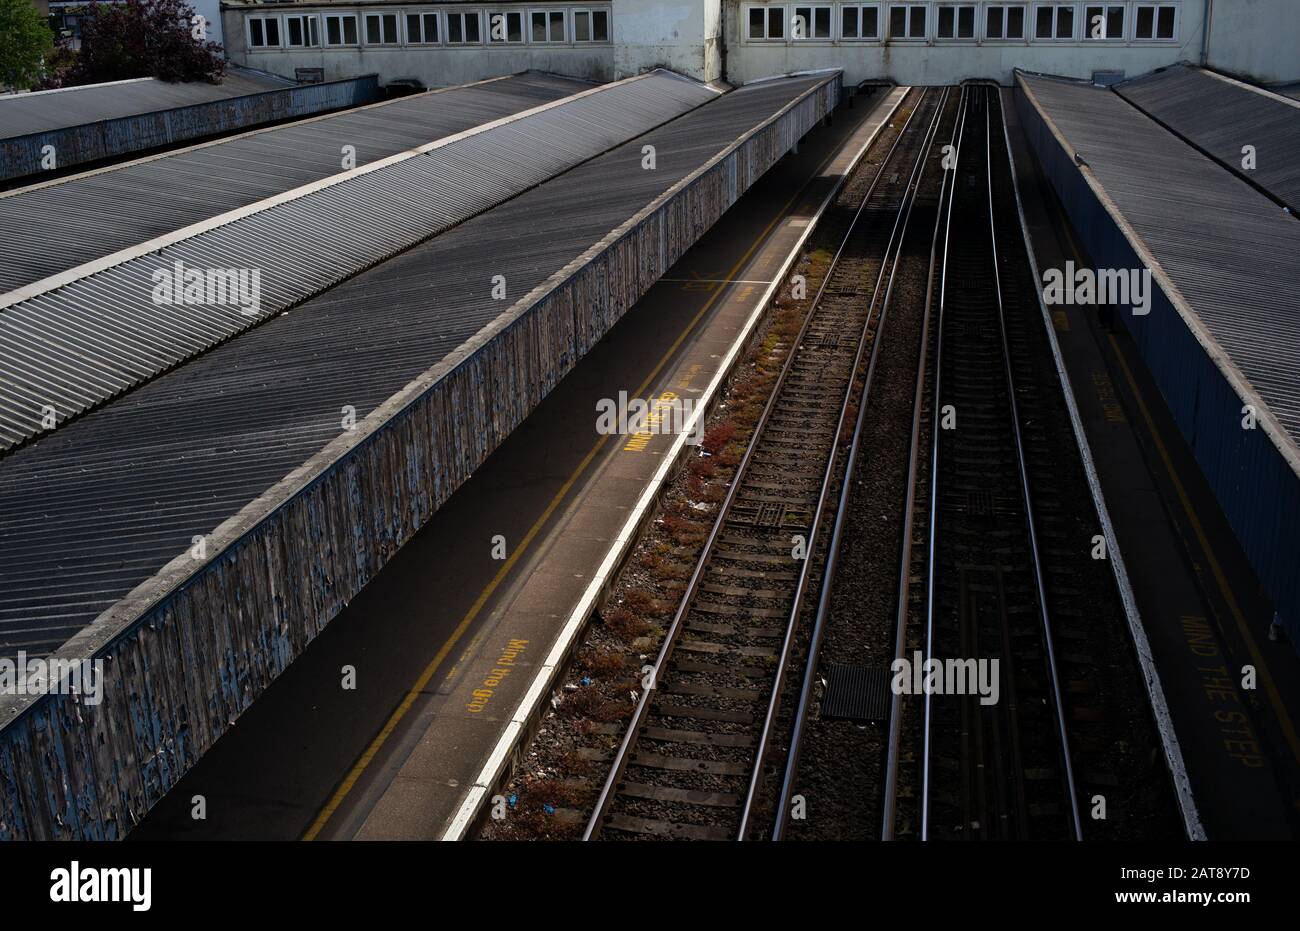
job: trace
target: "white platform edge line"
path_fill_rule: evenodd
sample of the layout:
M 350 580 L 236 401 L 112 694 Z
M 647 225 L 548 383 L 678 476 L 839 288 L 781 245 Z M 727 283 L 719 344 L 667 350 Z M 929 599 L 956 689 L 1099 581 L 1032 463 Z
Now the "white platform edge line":
M 1098 517 L 1102 525 L 1113 572 L 1121 598 L 1166 758 L 1188 837 L 1192 840 L 1207 840 L 1193 795 L 1180 746 L 1116 535 L 1111 520 L 1069 377 L 1041 290 L 1035 286 L 1035 292 L 1068 412 Z M 1024 212 L 1015 170 L 1015 159 L 1005 118 L 1003 126 L 1017 208 L 1023 237 L 1035 282 L 1042 280 Z
M 445 841 L 462 840 L 474 822 L 483 800 L 502 772 L 517 740 L 522 734 L 535 708 L 544 697 L 549 681 L 581 630 L 602 588 L 634 540 L 643 515 L 655 502 L 668 472 L 674 467 L 683 446 L 724 381 L 778 288 L 783 283 L 823 214 L 885 126 L 892 120 L 911 87 L 900 87 L 893 90 L 898 96 L 889 112 L 859 149 L 841 177 L 824 199 L 785 259 L 780 270 L 763 293 L 695 407 L 692 415 L 642 493 L 592 580 L 566 622 L 545 661 L 537 672 L 473 784 L 448 822 L 441 839 Z

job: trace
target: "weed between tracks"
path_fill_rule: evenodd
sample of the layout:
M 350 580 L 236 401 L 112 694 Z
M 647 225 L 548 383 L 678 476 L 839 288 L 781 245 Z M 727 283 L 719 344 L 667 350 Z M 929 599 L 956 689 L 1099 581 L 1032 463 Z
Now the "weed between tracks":
M 592 619 L 574 662 L 551 697 L 551 706 L 505 791 L 507 816 L 501 820 L 489 820 L 479 835 L 482 840 L 572 839 L 580 836 L 642 688 L 643 668 L 653 663 L 737 466 L 812 302 L 792 299 L 787 285 L 769 309 L 759 341 L 727 380 L 719 402 L 708 419 L 703 440 L 666 484 L 656 516 L 640 536 L 602 611 Z M 804 257 L 794 271 L 805 276 L 810 295 L 829 269 L 831 254 L 822 248 Z

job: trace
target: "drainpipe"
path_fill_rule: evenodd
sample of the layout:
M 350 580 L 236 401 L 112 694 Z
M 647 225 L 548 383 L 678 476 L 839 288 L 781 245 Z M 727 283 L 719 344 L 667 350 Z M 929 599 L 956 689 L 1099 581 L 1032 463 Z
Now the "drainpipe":
M 1213 0 L 1205 0 L 1204 8 L 1203 33 L 1203 38 L 1200 65 L 1207 68 L 1210 45 L 1210 37 L 1213 13 Z
M 719 23 L 718 46 L 720 73 L 718 80 L 727 82 L 727 50 L 726 17 L 727 0 L 719 0 Z

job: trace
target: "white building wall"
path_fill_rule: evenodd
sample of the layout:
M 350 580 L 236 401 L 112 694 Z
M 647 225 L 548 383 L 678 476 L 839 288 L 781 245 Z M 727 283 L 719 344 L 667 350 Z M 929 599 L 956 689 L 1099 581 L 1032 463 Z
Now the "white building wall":
M 189 0 L 190 4 L 198 15 L 202 15 L 207 21 L 208 40 L 224 45 L 223 26 L 220 8 L 220 0 Z
M 721 73 L 720 24 L 720 0 L 612 0 L 616 77 L 626 77 L 654 67 L 664 67 L 707 81 L 718 79 Z
M 1208 64 L 1212 67 L 1252 78 L 1263 83 L 1288 83 L 1300 81 L 1300 0 L 1212 0 L 1212 8 Z
M 223 3 L 226 48 L 233 62 L 293 77 L 296 68 L 320 68 L 328 81 L 377 72 L 382 83 L 412 79 L 430 87 L 452 85 L 534 68 L 602 82 L 663 66 L 706 81 L 724 78 L 734 84 L 788 72 L 843 67 L 847 83 L 881 78 L 907 84 L 946 84 L 979 77 L 1009 84 L 1014 68 L 1084 78 L 1103 71 L 1135 76 L 1178 61 L 1201 63 L 1206 41 L 1205 16 L 1210 8 L 1209 65 L 1272 84 L 1300 80 L 1300 57 L 1295 44 L 1300 32 L 1300 0 L 1111 0 L 1101 5 L 1124 8 L 1124 34 L 1099 41 L 1084 39 L 1086 1 L 996 0 L 916 0 L 908 5 L 927 9 L 927 27 L 923 39 L 887 37 L 891 1 L 811 4 L 777 0 L 600 0 L 596 2 L 536 3 L 383 4 L 381 0 L 369 0 L 356 6 L 336 2 L 280 4 Z M 566 42 L 459 46 L 406 44 L 404 14 L 414 11 L 519 11 L 525 15 L 537 9 L 565 11 Z M 364 43 L 338 48 L 248 48 L 248 16 L 386 10 L 398 13 L 402 44 L 378 47 Z M 1004 40 L 986 38 L 987 13 L 990 7 L 1018 6 L 1025 11 L 1027 39 Z M 1073 35 L 1067 40 L 1039 40 L 1033 33 L 1039 7 L 1070 7 L 1075 13 Z M 885 38 L 861 41 L 842 34 L 842 12 L 846 6 L 876 8 Z M 793 38 L 788 24 L 798 7 L 823 6 L 831 12 L 831 34 L 824 38 Z M 1137 11 L 1155 5 L 1176 12 L 1174 37 L 1145 40 L 1135 34 Z M 967 7 L 975 10 L 975 38 L 947 40 L 937 34 L 940 7 Z M 587 8 L 609 12 L 609 42 L 574 42 L 574 13 Z M 750 8 L 778 11 L 787 28 L 780 40 L 752 39 L 747 28 Z

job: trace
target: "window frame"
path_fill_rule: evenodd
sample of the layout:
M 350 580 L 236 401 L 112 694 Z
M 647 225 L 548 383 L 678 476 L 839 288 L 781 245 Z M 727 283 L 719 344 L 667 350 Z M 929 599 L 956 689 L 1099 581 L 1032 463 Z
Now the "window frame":
M 518 45 L 528 45 L 530 20 L 525 9 L 484 9 L 486 25 L 484 40 L 488 46 Z M 497 15 L 505 16 L 505 37 L 499 40 L 492 37 L 492 18 Z M 519 17 L 519 39 L 513 41 L 509 37 L 510 28 L 509 24 L 511 15 Z
M 356 47 L 360 46 L 361 29 L 357 12 L 338 13 L 321 12 L 322 19 L 321 48 L 341 48 Z M 329 42 L 329 23 L 330 19 L 336 19 L 340 22 L 339 33 L 340 41 L 336 43 Z M 353 21 L 355 37 L 353 41 L 348 41 L 343 23 L 347 18 Z
M 434 46 L 443 44 L 442 11 L 434 9 L 416 9 L 406 11 L 402 17 L 402 37 L 404 44 L 414 46 Z M 432 42 L 427 39 L 427 26 L 429 17 L 434 18 L 436 37 Z M 419 28 L 418 38 L 412 36 L 410 26 L 412 17 L 417 20 Z
M 396 10 L 364 10 L 362 13 L 360 39 L 363 47 L 398 47 L 402 45 L 403 15 Z M 388 16 L 393 17 L 394 25 L 393 33 L 394 42 L 383 41 L 384 30 L 383 25 L 383 19 Z M 371 18 L 378 19 L 380 24 L 380 41 L 374 42 L 370 41 L 368 25 Z
M 1112 44 L 1126 42 L 1129 30 L 1129 3 L 1111 1 L 1089 3 L 1085 2 L 1082 6 L 1082 33 L 1080 41 L 1084 43 L 1096 44 L 1105 43 Z M 1090 9 L 1100 9 L 1106 24 L 1107 35 L 1099 39 L 1092 37 Z M 1109 34 L 1109 14 L 1117 10 L 1120 14 L 1121 18 L 1119 35 L 1113 36 Z
M 1029 32 L 1031 21 L 1032 7 L 1030 3 L 1024 2 L 1000 2 L 985 5 L 981 42 L 992 43 L 1025 43 L 1030 41 Z M 989 12 L 995 9 L 1002 11 L 1002 31 L 1003 35 L 996 37 L 989 35 Z M 1006 35 L 1009 19 L 1008 12 L 1013 9 L 1019 9 L 1021 13 L 1021 34 L 1017 36 Z
M 290 49 L 309 49 L 322 47 L 319 18 L 317 12 L 303 13 L 299 12 L 283 14 L 282 30 L 283 48 Z M 295 44 L 290 41 L 290 31 L 289 24 L 291 20 L 297 20 L 306 26 L 303 43 Z
M 973 2 L 941 2 L 935 4 L 934 40 L 938 42 L 949 43 L 975 43 L 979 41 L 980 24 L 979 15 L 981 5 Z M 947 37 L 940 35 L 941 13 L 945 8 L 954 10 L 953 18 L 954 34 Z M 960 36 L 960 13 L 961 9 L 969 9 L 971 13 L 971 36 Z
M 1132 42 L 1145 44 L 1178 43 L 1181 26 L 1181 2 L 1137 2 L 1132 4 L 1132 24 L 1130 32 Z M 1159 13 L 1162 8 L 1167 8 L 1173 10 L 1174 18 L 1171 37 L 1159 37 Z M 1152 9 L 1152 37 L 1142 37 L 1138 35 L 1138 26 L 1140 10 L 1145 9 Z
M 792 43 L 822 42 L 826 43 L 833 42 L 835 38 L 835 4 L 823 2 L 813 2 L 806 0 L 806 2 L 788 4 L 787 8 L 791 11 L 786 31 L 788 40 Z M 808 26 L 810 33 L 816 31 L 816 18 L 818 10 L 825 10 L 827 14 L 827 30 L 826 35 L 820 36 L 810 34 L 801 38 L 794 35 L 794 20 L 799 14 L 799 10 L 806 10 L 810 13 Z
M 610 9 L 601 7 L 572 8 L 572 42 L 579 45 L 598 44 L 607 44 L 612 41 L 612 33 L 610 27 Z M 588 19 L 589 39 L 579 39 L 577 35 L 577 24 L 579 15 L 586 15 Z M 595 38 L 595 22 L 597 13 L 605 17 L 605 38 L 601 39 Z
M 564 8 L 545 7 L 528 9 L 526 40 L 528 44 L 551 45 L 568 44 L 570 40 L 569 21 L 568 10 Z M 538 15 L 542 15 L 545 37 L 541 39 L 534 39 L 533 34 L 533 18 Z M 550 38 L 552 19 L 557 13 L 560 17 L 560 23 L 561 39 Z
M 483 10 L 452 10 L 443 10 L 443 44 L 452 47 L 471 47 L 482 46 L 486 44 L 484 27 Z M 454 17 L 459 24 L 462 36 L 466 35 L 465 23 L 471 21 L 476 22 L 477 39 L 462 38 L 458 41 L 453 40 L 451 23 Z
M 926 42 L 930 39 L 932 22 L 929 14 L 932 4 L 913 1 L 911 2 L 891 2 L 886 5 L 886 15 L 882 30 L 887 39 L 892 42 L 907 42 L 911 43 Z M 892 27 L 892 14 L 897 9 L 902 9 L 907 11 L 905 15 L 906 35 L 895 36 Z M 922 34 L 918 36 L 911 35 L 912 17 L 912 11 L 920 9 L 924 14 Z
M 1031 41 L 1038 43 L 1054 43 L 1059 44 L 1079 42 L 1079 2 L 1042 2 L 1033 4 L 1034 14 L 1032 24 L 1032 34 Z M 1039 37 L 1038 32 L 1038 19 L 1040 10 L 1052 10 L 1052 35 L 1048 37 Z M 1067 9 L 1071 11 L 1071 34 L 1067 37 L 1059 37 L 1060 12 Z
M 745 42 L 766 43 L 786 43 L 788 39 L 786 12 L 789 7 L 787 4 L 761 4 L 756 3 L 745 6 L 744 28 Z M 752 16 L 753 11 L 759 11 L 763 14 L 764 35 L 760 37 L 751 36 Z M 774 21 L 781 24 L 781 34 L 777 36 L 771 36 L 771 25 Z
M 245 35 L 248 51 L 258 51 L 279 50 L 285 48 L 285 32 L 280 14 L 259 14 L 246 17 Z M 277 35 L 277 42 L 271 43 L 266 41 L 267 30 L 265 25 L 269 22 L 274 22 Z M 260 25 L 263 42 L 259 43 L 253 43 L 253 25 L 255 21 Z
M 856 43 L 882 42 L 883 38 L 883 23 L 882 10 L 883 4 L 879 2 L 857 2 L 837 4 L 840 14 L 836 23 L 836 36 L 842 41 Z M 857 14 L 857 35 L 849 36 L 844 34 L 844 13 L 849 10 L 855 10 Z M 862 35 L 865 10 L 872 10 L 876 13 L 875 32 L 874 36 L 866 36 Z

